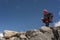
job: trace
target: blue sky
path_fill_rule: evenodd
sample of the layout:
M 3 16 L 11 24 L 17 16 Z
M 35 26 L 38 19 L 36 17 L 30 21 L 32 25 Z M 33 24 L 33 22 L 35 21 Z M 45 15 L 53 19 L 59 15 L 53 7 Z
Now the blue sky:
M 53 24 L 59 20 L 60 20 L 59 17 L 60 19 L 59 11 L 60 13 L 60 0 L 0 0 L 0 30 L 1 32 L 5 30 L 9 30 L 18 31 L 24 31 L 32 29 L 37 29 L 44 25 L 41 21 L 42 16 L 43 18 L 42 10 L 46 8 L 47 10 L 48 8 L 48 11 L 53 13 L 54 15 L 54 21 L 53 19 L 54 22 L 52 24 L 53 27 Z

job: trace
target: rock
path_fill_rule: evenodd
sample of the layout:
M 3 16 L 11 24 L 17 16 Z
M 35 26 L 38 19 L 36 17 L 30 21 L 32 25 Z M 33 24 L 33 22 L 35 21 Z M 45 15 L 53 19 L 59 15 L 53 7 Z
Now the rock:
M 20 38 L 16 37 L 12 37 L 7 40 L 20 40 Z
M 60 37 L 60 30 L 58 30 L 59 35 Z
M 58 40 L 59 39 L 60 40 L 60 30 L 58 30 L 59 36 Z
M 17 36 L 21 38 L 26 38 L 25 34 L 27 33 L 24 32 L 21 32 L 17 33 Z
M 20 36 L 19 36 L 21 40 L 28 40 L 28 38 L 26 36 L 26 32 L 20 32 Z
M 26 32 L 26 35 L 29 39 L 33 34 L 33 33 L 37 31 L 38 30 L 30 30 Z
M 57 26 L 56 28 L 58 31 L 59 36 L 58 40 L 60 40 L 60 26 Z
M 48 40 L 46 36 L 45 38 L 45 35 L 41 32 L 38 30 L 31 30 L 26 32 L 27 36 L 29 39 L 30 40 Z
M 3 36 L 6 38 L 9 38 L 17 34 L 17 32 L 8 30 L 6 30 L 3 32 Z
M 51 28 L 49 27 L 44 27 L 46 26 L 40 28 L 42 29 L 39 30 L 43 30 L 40 32 L 43 32 L 48 39 L 51 40 L 53 40 L 51 39 L 55 37 L 54 36 Z
M 20 35 L 20 38 L 26 38 L 26 36 L 24 35 Z
M 6 39 L 0 36 L 0 40 L 6 40 Z
M 46 36 L 45 38 L 45 35 L 41 32 L 36 32 L 32 34 L 30 35 L 32 35 L 30 39 L 28 40 L 48 40 Z
M 44 31 L 50 31 L 51 30 L 50 27 L 42 26 L 40 29 Z
M 56 33 L 59 33 L 59 40 L 60 40 L 60 28 L 58 27 L 57 26 L 58 31 L 54 30 L 56 29 L 52 27 L 46 27 L 44 26 L 39 29 L 29 30 L 25 32 L 18 32 L 7 30 L 6 29 L 3 33 L 3 37 L 0 37 L 0 40 L 55 40 L 56 39 L 54 35 L 56 35 Z

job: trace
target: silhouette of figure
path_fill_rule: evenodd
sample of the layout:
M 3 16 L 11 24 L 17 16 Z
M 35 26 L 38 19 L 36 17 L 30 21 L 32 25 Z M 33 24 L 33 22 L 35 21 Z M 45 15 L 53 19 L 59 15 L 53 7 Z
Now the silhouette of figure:
M 53 18 L 53 14 L 48 12 L 45 8 L 43 11 L 44 18 L 43 16 L 42 20 L 44 24 L 45 22 L 45 26 L 49 27 L 49 23 L 52 23 Z

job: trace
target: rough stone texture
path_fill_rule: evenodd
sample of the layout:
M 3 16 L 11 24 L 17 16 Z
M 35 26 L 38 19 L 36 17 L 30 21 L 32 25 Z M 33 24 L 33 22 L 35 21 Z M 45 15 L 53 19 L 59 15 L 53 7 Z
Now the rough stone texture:
M 55 37 L 54 36 L 51 28 L 49 27 L 44 27 L 46 26 L 40 28 L 42 29 L 39 30 L 42 30 L 47 38 L 50 40 L 53 40 L 51 39 Z
M 5 38 L 9 38 L 17 34 L 18 33 L 13 31 L 7 30 L 6 29 L 3 33 L 3 34 Z
M 27 33 L 25 32 L 21 32 L 17 34 L 20 38 L 26 38 L 25 34 Z
M 28 38 L 26 36 L 26 32 L 20 32 L 20 34 L 19 38 L 22 40 L 28 40 Z
M 0 40 L 52 40 L 54 39 L 51 39 L 55 37 L 53 32 L 51 28 L 50 27 L 46 27 L 44 26 L 39 29 L 29 30 L 25 32 L 18 32 L 7 30 L 6 29 L 3 33 L 3 37 L 0 37 Z M 59 40 L 60 40 L 60 26 L 59 28 L 55 28 L 58 30 L 59 36 Z M 52 26 L 52 28 L 53 28 L 53 27 Z
M 5 38 L 1 37 L 0 36 L 0 40 L 7 40 Z
M 59 35 L 60 37 L 60 30 L 58 30 Z
M 46 36 L 45 38 L 45 35 L 41 32 L 37 32 L 37 31 L 33 33 L 32 32 L 30 39 L 28 40 L 48 40 Z
M 60 40 L 60 30 L 58 30 L 59 36 L 59 40 Z
M 50 27 L 42 26 L 40 29 L 44 31 L 48 31 L 49 32 L 51 30 Z
M 20 40 L 20 38 L 16 37 L 12 37 L 12 38 L 7 39 L 9 40 Z

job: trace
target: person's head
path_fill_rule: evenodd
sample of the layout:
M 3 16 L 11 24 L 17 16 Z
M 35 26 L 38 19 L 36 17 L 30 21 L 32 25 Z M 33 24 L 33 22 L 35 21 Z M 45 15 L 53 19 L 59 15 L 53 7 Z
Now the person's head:
M 43 11 L 44 14 L 47 14 L 48 12 L 47 8 L 46 10 L 45 8 Z

